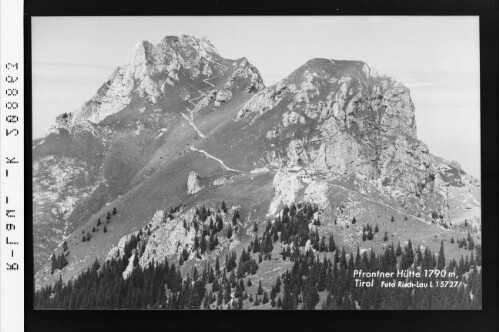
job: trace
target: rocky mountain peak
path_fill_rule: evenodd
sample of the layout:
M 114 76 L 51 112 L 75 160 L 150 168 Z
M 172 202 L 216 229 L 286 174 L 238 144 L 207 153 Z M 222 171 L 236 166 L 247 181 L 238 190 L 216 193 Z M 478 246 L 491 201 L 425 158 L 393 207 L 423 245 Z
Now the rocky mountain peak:
M 403 193 L 419 191 L 418 186 L 431 177 L 432 170 L 430 166 L 427 147 L 417 139 L 414 106 L 411 99 L 409 89 L 392 78 L 380 75 L 365 62 L 316 58 L 310 60 L 278 83 L 259 92 L 245 104 L 236 117 L 236 121 L 248 121 L 250 125 L 259 126 L 259 122 L 272 115 L 279 121 L 270 128 L 267 121 L 265 138 L 271 148 L 266 151 L 266 162 L 278 168 L 291 165 L 301 165 L 318 170 L 325 170 L 338 174 L 359 174 L 374 181 L 380 180 L 383 186 L 400 189 Z
M 283 80 L 288 82 L 301 83 L 305 80 L 311 81 L 313 78 L 317 81 L 337 81 L 343 77 L 350 77 L 353 79 L 364 81 L 374 78 L 381 78 L 377 71 L 369 66 L 366 62 L 355 60 L 340 60 L 321 58 L 313 58 L 308 61 L 297 69 Z M 383 78 L 390 79 L 389 77 L 383 76 Z
M 160 43 L 156 47 L 161 50 L 171 49 L 188 56 L 197 54 L 197 55 L 211 59 L 211 57 L 216 56 L 220 57 L 218 52 L 208 38 L 205 37 L 199 38 L 190 35 L 172 36 L 170 35 L 163 38 Z
M 214 87 L 212 80 L 218 79 L 230 74 L 228 86 L 233 86 L 235 81 L 242 78 L 251 80 L 250 92 L 255 92 L 264 88 L 263 81 L 258 70 L 245 59 L 239 60 L 229 60 L 222 57 L 206 37 L 200 38 L 188 35 L 166 36 L 156 45 L 144 40 L 136 44 L 131 53 L 126 64 L 115 69 L 108 79 L 88 102 L 68 120 L 64 124 L 67 128 L 89 122 L 96 124 L 101 122 L 105 118 L 124 109 L 139 97 L 142 104 L 149 104 L 152 108 L 157 109 L 156 103 L 171 91 L 172 96 L 187 96 L 188 87 L 199 86 L 191 92 L 196 94 L 201 87 Z M 57 121 L 55 127 L 60 127 Z

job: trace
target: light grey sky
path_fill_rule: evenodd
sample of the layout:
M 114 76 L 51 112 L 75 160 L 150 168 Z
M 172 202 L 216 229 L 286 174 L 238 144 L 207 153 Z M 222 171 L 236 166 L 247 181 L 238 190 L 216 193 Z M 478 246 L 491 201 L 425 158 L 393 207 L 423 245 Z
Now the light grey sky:
M 393 77 L 408 86 L 415 106 L 419 138 L 429 146 L 431 152 L 444 158 L 458 161 L 468 173 L 480 178 L 479 22 L 477 17 L 302 17 L 35 17 L 32 22 L 33 98 L 33 137 L 43 137 L 58 114 L 77 109 L 90 98 L 116 67 L 125 63 L 135 44 L 144 39 L 156 44 L 166 35 L 190 34 L 199 37 L 206 36 L 225 58 L 235 59 L 245 57 L 260 70 L 266 85 L 273 84 L 312 58 L 363 60 L 380 72 Z

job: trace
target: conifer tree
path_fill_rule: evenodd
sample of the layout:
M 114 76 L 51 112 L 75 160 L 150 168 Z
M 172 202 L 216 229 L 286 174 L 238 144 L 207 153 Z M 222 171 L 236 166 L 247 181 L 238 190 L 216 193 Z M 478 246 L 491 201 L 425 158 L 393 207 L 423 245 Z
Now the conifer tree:
M 257 295 L 261 295 L 263 294 L 263 290 L 261 280 L 260 278 L 259 285 L 257 291 Z
M 240 311 L 243 307 L 243 298 L 242 296 L 238 298 L 237 305 L 237 307 Z
M 215 267 L 215 271 L 217 274 L 217 276 L 220 275 L 220 265 L 218 255 L 216 258 Z
M 272 286 L 271 289 L 270 295 L 270 299 L 274 299 L 276 296 L 276 291 L 274 286 Z
M 329 240 L 328 245 L 329 252 L 334 252 L 336 250 L 336 246 L 334 240 L 332 232 L 329 236 Z
M 269 297 L 267 292 L 264 292 L 263 295 L 262 304 L 265 304 L 269 302 Z
M 65 255 L 61 254 L 60 256 L 59 269 L 61 269 L 62 270 L 68 263 L 65 257 Z
M 238 279 L 240 279 L 244 277 L 246 271 L 245 269 L 245 265 L 243 260 L 244 258 L 244 253 L 245 249 L 243 247 L 243 253 L 240 255 L 239 260 L 237 266 L 237 271 L 236 275 Z
M 51 256 L 51 274 L 53 274 L 53 273 L 56 269 L 56 258 L 54 252 Z
M 179 266 L 182 266 L 184 262 L 183 255 L 180 255 L 179 260 Z
M 218 278 L 214 278 L 212 285 L 212 291 L 214 292 L 218 292 L 219 288 L 220 290 L 220 285 L 218 281 Z
M 367 236 L 367 240 L 372 240 L 374 235 L 373 234 L 371 227 L 370 226 L 368 232 Z
M 339 253 L 338 250 L 336 250 L 334 256 L 333 262 L 335 265 L 340 261 L 339 257 Z
M 416 267 L 420 266 L 422 261 L 422 254 L 419 246 L 416 250 L 415 254 L 415 258 L 414 265 Z
M 193 250 L 196 251 L 199 247 L 199 240 L 197 236 L 194 237 L 194 241 Z
M 117 214 L 117 210 L 115 206 L 112 211 L 112 214 L 115 215 Z
M 276 293 L 279 293 L 281 289 L 281 280 L 280 276 L 277 276 L 276 281 L 275 287 Z
M 340 266 L 344 271 L 347 267 L 346 253 L 344 248 L 342 248 L 340 258 Z
M 412 242 L 409 238 L 408 242 L 407 247 L 406 245 L 405 251 L 407 258 L 409 264 L 412 265 L 414 262 L 414 254 L 413 249 Z
M 402 253 L 402 250 L 400 245 L 400 241 L 399 240 L 395 253 L 398 258 Z
M 475 261 L 477 266 L 481 266 L 482 264 L 482 249 L 481 245 L 475 245 L 476 253 L 476 257 Z
M 233 270 L 236 266 L 236 254 L 233 250 L 229 255 L 226 256 L 226 266 L 227 272 L 229 272 Z
M 358 245 L 357 244 L 357 248 L 355 260 L 355 269 L 360 269 L 361 267 L 361 261 L 362 259 L 360 253 L 360 249 Z M 328 263 L 324 260 L 323 265 L 324 266 Z
M 207 248 L 207 244 L 206 241 L 205 236 L 201 236 L 201 240 L 199 245 L 201 252 L 201 254 L 205 254 L 203 253 L 205 252 Z
M 475 246 L 474 241 L 472 237 L 470 237 L 468 241 L 468 249 L 470 250 L 474 250 Z
M 445 265 L 445 261 L 444 250 L 443 241 L 441 241 L 441 244 L 438 256 L 437 265 L 437 269 L 440 270 L 444 269 Z
M 233 225 L 236 225 L 237 223 L 237 221 L 240 217 L 239 210 L 236 209 L 234 213 L 233 220 L 232 218 Z

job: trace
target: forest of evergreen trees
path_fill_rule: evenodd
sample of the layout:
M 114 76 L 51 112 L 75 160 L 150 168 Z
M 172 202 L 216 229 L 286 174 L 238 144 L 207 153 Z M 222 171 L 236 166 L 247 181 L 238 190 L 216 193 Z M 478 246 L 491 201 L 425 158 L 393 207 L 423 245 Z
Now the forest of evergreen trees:
M 44 287 L 35 293 L 35 308 L 82 309 L 242 309 L 252 306 L 279 309 L 344 309 L 348 310 L 399 309 L 481 309 L 481 248 L 472 244 L 471 255 L 462 256 L 458 263 L 454 260 L 446 261 L 442 242 L 438 256 L 427 249 L 414 249 L 410 240 L 406 246 L 389 244 L 382 254 L 376 254 L 373 250 L 348 254 L 344 248 L 337 248 L 332 234 L 320 237 L 316 228 L 309 229 L 309 224 L 320 225 L 320 220 L 312 219 L 316 209 L 310 205 L 292 205 L 283 210 L 282 217 L 266 224 L 262 234 L 258 236 L 258 225 L 253 226 L 254 236 L 249 245 L 238 255 L 233 251 L 227 253 L 222 268 L 218 257 L 214 261 L 206 261 L 199 269 L 193 266 L 188 273 L 181 274 L 180 267 L 189 255 L 180 254 L 177 262 L 162 261 L 140 268 L 135 254 L 132 273 L 125 279 L 123 273 L 140 241 L 142 233 L 132 236 L 126 244 L 122 258 L 107 261 L 101 264 L 97 261 L 85 272 L 64 284 L 61 279 L 53 285 Z M 356 287 L 353 270 L 393 272 L 398 269 L 419 271 L 437 269 L 455 273 L 455 278 L 420 277 L 417 281 L 424 282 L 448 280 L 459 280 L 458 287 L 408 288 Z M 270 289 L 264 289 L 260 279 L 256 291 L 251 291 L 256 283 L 259 266 L 264 260 L 271 260 L 274 246 L 280 242 L 282 260 L 292 262 L 292 267 L 277 277 Z M 221 218 L 217 216 L 214 223 L 201 231 L 203 235 L 195 251 L 203 251 L 202 239 L 206 236 L 214 237 L 222 229 Z M 197 210 L 197 216 L 204 221 L 210 212 L 203 207 Z M 460 245 L 470 246 L 471 235 L 467 239 L 459 240 Z M 373 231 L 371 226 L 367 226 L 363 232 L 367 238 Z M 238 213 L 233 216 L 232 225 L 237 226 Z M 224 202 L 221 210 L 228 211 Z M 304 250 L 309 239 L 311 244 Z M 172 209 L 169 214 L 177 212 Z

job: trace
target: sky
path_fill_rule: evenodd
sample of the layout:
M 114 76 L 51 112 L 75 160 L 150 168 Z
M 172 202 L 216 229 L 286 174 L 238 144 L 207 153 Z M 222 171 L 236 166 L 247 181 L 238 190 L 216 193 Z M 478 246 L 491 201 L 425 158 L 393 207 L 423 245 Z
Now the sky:
M 246 57 L 260 72 L 267 86 L 283 78 L 312 58 L 325 58 L 341 60 L 363 60 L 382 74 L 388 75 L 405 84 L 410 90 L 415 109 L 418 137 L 428 145 L 431 153 L 460 163 L 465 171 L 480 179 L 480 122 L 479 17 L 464 16 L 400 17 L 310 16 L 280 17 L 231 17 L 36 17 L 32 19 L 33 133 L 34 138 L 44 136 L 58 114 L 78 110 L 86 100 L 90 99 L 117 66 L 125 64 L 134 46 L 143 39 L 156 44 L 165 36 L 187 34 L 199 37 L 206 36 L 224 58 L 235 59 Z

